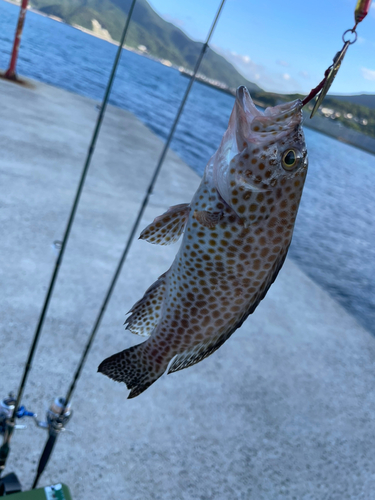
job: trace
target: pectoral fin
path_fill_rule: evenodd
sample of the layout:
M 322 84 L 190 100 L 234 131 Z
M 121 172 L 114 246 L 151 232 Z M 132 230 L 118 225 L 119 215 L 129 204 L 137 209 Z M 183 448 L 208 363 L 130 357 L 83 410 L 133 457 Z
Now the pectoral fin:
M 213 229 L 220 221 L 223 217 L 223 213 L 221 212 L 214 212 L 206 211 L 202 210 L 204 211 L 195 211 L 193 215 L 194 218 L 202 225 L 210 229 Z
M 164 214 L 155 218 L 153 222 L 143 230 L 139 238 L 147 241 L 153 244 L 168 245 L 177 241 L 183 232 L 189 216 L 190 210 L 190 205 L 186 203 L 170 207 Z

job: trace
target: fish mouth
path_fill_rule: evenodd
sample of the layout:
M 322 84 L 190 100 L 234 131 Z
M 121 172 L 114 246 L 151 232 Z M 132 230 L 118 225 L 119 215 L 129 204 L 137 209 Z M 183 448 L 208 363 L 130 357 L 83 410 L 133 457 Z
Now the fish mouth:
M 278 141 L 293 130 L 302 123 L 302 108 L 304 103 L 299 99 L 286 103 L 279 104 L 273 107 L 267 107 L 264 112 L 257 109 L 251 97 L 249 92 L 245 86 L 240 86 L 236 92 L 236 100 L 232 116 L 229 124 L 229 128 L 235 129 L 238 149 L 242 150 L 245 142 L 268 142 L 272 136 L 272 141 Z M 233 128 L 234 122 L 236 122 Z
M 239 86 L 236 91 L 236 103 L 246 115 L 246 118 L 249 123 L 256 117 L 263 116 L 263 113 L 257 109 L 252 99 L 248 90 L 245 86 Z

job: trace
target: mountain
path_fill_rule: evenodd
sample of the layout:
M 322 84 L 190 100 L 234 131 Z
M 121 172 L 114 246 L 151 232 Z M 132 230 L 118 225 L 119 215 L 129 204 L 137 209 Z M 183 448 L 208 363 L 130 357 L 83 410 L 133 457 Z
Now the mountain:
M 328 97 L 337 100 L 350 102 L 357 105 L 364 106 L 371 109 L 375 109 L 375 94 L 368 94 L 346 95 L 334 95 L 328 94 Z
M 325 117 L 328 120 L 334 120 L 341 123 L 344 126 L 352 129 L 374 138 L 375 138 L 375 95 L 365 94 L 354 96 L 347 95 L 335 96 L 328 93 L 319 109 L 318 114 Z M 263 107 L 274 106 L 282 102 L 288 102 L 297 99 L 302 99 L 306 97 L 299 94 L 286 94 L 268 93 L 264 91 L 252 91 L 252 97 L 255 103 Z M 307 112 L 312 110 L 315 101 L 311 101 L 307 106 Z M 358 104 L 363 102 L 367 103 L 364 105 Z M 362 101 L 362 97 L 367 99 Z M 357 97 L 361 99 L 356 100 Z
M 200 52 L 203 44 L 192 40 L 181 30 L 158 15 L 151 7 L 146 0 L 138 0 L 135 6 L 126 41 L 127 46 L 136 48 L 140 45 L 146 46 L 148 54 L 160 59 L 169 60 L 172 64 L 192 70 Z M 93 20 L 98 21 L 103 29 L 107 30 L 113 39 L 119 41 L 131 2 L 131 0 L 31 0 L 32 7 L 48 15 L 53 15 L 72 25 L 77 24 L 89 30 L 93 29 Z M 201 65 L 200 72 L 209 78 L 220 81 L 231 87 L 236 87 L 242 84 L 246 85 L 250 90 L 262 90 L 255 84 L 248 81 L 223 57 L 209 48 L 206 53 Z
M 151 7 L 146 0 L 137 0 L 130 25 L 126 41 L 127 46 L 137 48 L 141 45 L 146 46 L 148 54 L 159 59 L 169 60 L 173 65 L 182 66 L 189 70 L 193 69 L 202 47 L 202 43 L 191 40 L 184 32 L 158 15 Z M 68 24 L 81 26 L 92 31 L 99 24 L 102 30 L 106 30 L 114 40 L 119 41 L 132 0 L 30 0 L 33 7 L 46 14 L 59 17 Z M 375 138 L 375 95 L 368 94 L 354 95 L 334 95 L 328 94 L 318 113 L 330 120 L 336 120 L 345 126 Z M 273 106 L 281 102 L 303 97 L 297 94 L 286 94 L 268 93 L 252 82 L 247 81 L 226 59 L 208 47 L 199 72 L 209 79 L 220 81 L 233 88 L 243 85 L 247 86 L 251 92 L 255 102 L 261 106 Z

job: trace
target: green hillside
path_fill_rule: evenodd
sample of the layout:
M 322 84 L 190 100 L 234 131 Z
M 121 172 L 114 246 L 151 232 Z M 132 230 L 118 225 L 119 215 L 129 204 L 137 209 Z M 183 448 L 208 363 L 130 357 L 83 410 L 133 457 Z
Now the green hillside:
M 327 95 L 324 100 L 318 112 L 320 114 L 327 117 L 326 119 L 338 121 L 346 127 L 351 128 L 366 135 L 375 138 L 375 109 L 354 103 L 344 97 L 352 97 L 350 96 L 341 96 L 342 100 Z M 253 91 L 252 96 L 256 103 L 263 107 L 274 106 L 282 102 L 287 102 L 298 98 L 302 100 L 305 96 L 298 94 L 283 94 L 269 93 L 262 91 Z M 311 111 L 314 101 L 307 105 Z M 368 98 L 375 97 L 368 94 Z
M 140 45 L 146 46 L 148 54 L 157 58 L 170 60 L 172 64 L 192 70 L 202 47 L 202 43 L 195 42 L 177 27 L 161 18 L 151 7 L 146 0 L 138 0 L 135 7 L 126 42 L 128 46 L 136 48 Z M 104 29 L 108 30 L 112 38 L 118 41 L 121 35 L 131 0 L 30 0 L 33 7 L 47 14 L 60 17 L 67 23 L 72 25 L 76 24 L 92 31 L 92 20 L 97 20 Z M 336 120 L 347 126 L 375 138 L 375 95 L 345 96 L 328 96 L 324 101 L 319 113 L 325 108 L 332 111 L 327 120 Z M 259 86 L 246 80 L 227 60 L 212 50 L 208 49 L 201 65 L 200 73 L 211 79 L 218 80 L 233 88 L 243 85 L 248 87 L 257 103 L 264 106 L 272 106 L 280 102 L 303 97 L 297 94 L 287 95 L 264 92 Z
M 192 70 L 202 47 L 202 43 L 192 41 L 188 36 L 175 26 L 161 18 L 150 6 L 146 0 L 138 0 L 135 7 L 126 42 L 129 47 L 137 48 L 139 44 L 146 46 L 149 54 L 157 58 L 170 60 L 172 64 Z M 60 17 L 68 24 L 77 24 L 91 30 L 92 26 L 92 20 L 96 19 L 102 27 L 108 31 L 114 40 L 119 40 L 131 2 L 130 0 L 30 0 L 33 7 L 47 14 Z M 221 81 L 231 87 L 236 87 L 242 84 L 247 85 L 250 90 L 261 90 L 256 84 L 248 81 L 224 58 L 209 48 L 202 62 L 200 72 L 209 78 Z
M 373 109 L 375 110 L 375 94 L 368 94 L 346 95 L 335 95 L 329 94 L 328 97 L 336 100 L 345 101 L 362 106 Z

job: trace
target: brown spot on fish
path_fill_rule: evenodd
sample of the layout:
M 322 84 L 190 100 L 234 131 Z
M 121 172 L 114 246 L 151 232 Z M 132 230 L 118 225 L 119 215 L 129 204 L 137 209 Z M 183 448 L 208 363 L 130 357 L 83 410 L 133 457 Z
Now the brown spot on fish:
M 144 327 L 150 336 L 147 341 L 115 355 L 103 362 L 99 370 L 116 380 L 125 382 L 130 391 L 130 397 L 136 397 L 160 377 L 169 365 L 169 372 L 180 370 L 200 361 L 220 347 L 249 314 L 253 312 L 275 278 L 282 264 L 290 241 L 303 183 L 295 187 L 296 180 L 283 174 L 279 152 L 295 147 L 305 155 L 301 122 L 301 114 L 298 101 L 271 109 L 270 115 L 263 115 L 260 121 L 253 121 L 262 114 L 255 109 L 246 92 L 241 89 L 229 125 L 230 133 L 225 135 L 221 147 L 208 164 L 201 185 L 191 203 L 192 210 L 185 223 L 185 234 L 179 251 L 161 286 L 152 285 L 143 300 L 143 308 L 134 324 L 137 331 Z M 174 239 L 175 226 L 182 223 L 182 218 L 167 214 L 163 222 L 154 220 L 153 235 L 149 227 L 144 234 L 149 241 Z M 234 144 L 250 147 L 239 156 L 233 156 L 230 165 L 226 158 L 234 138 Z M 282 140 L 271 139 L 277 120 L 283 130 Z M 292 172 L 302 178 L 303 165 Z M 261 127 L 262 134 L 254 132 L 253 126 Z M 293 202 L 288 210 L 288 199 L 293 193 Z M 211 216 L 220 212 L 219 221 Z M 287 123 L 284 115 L 291 113 Z

